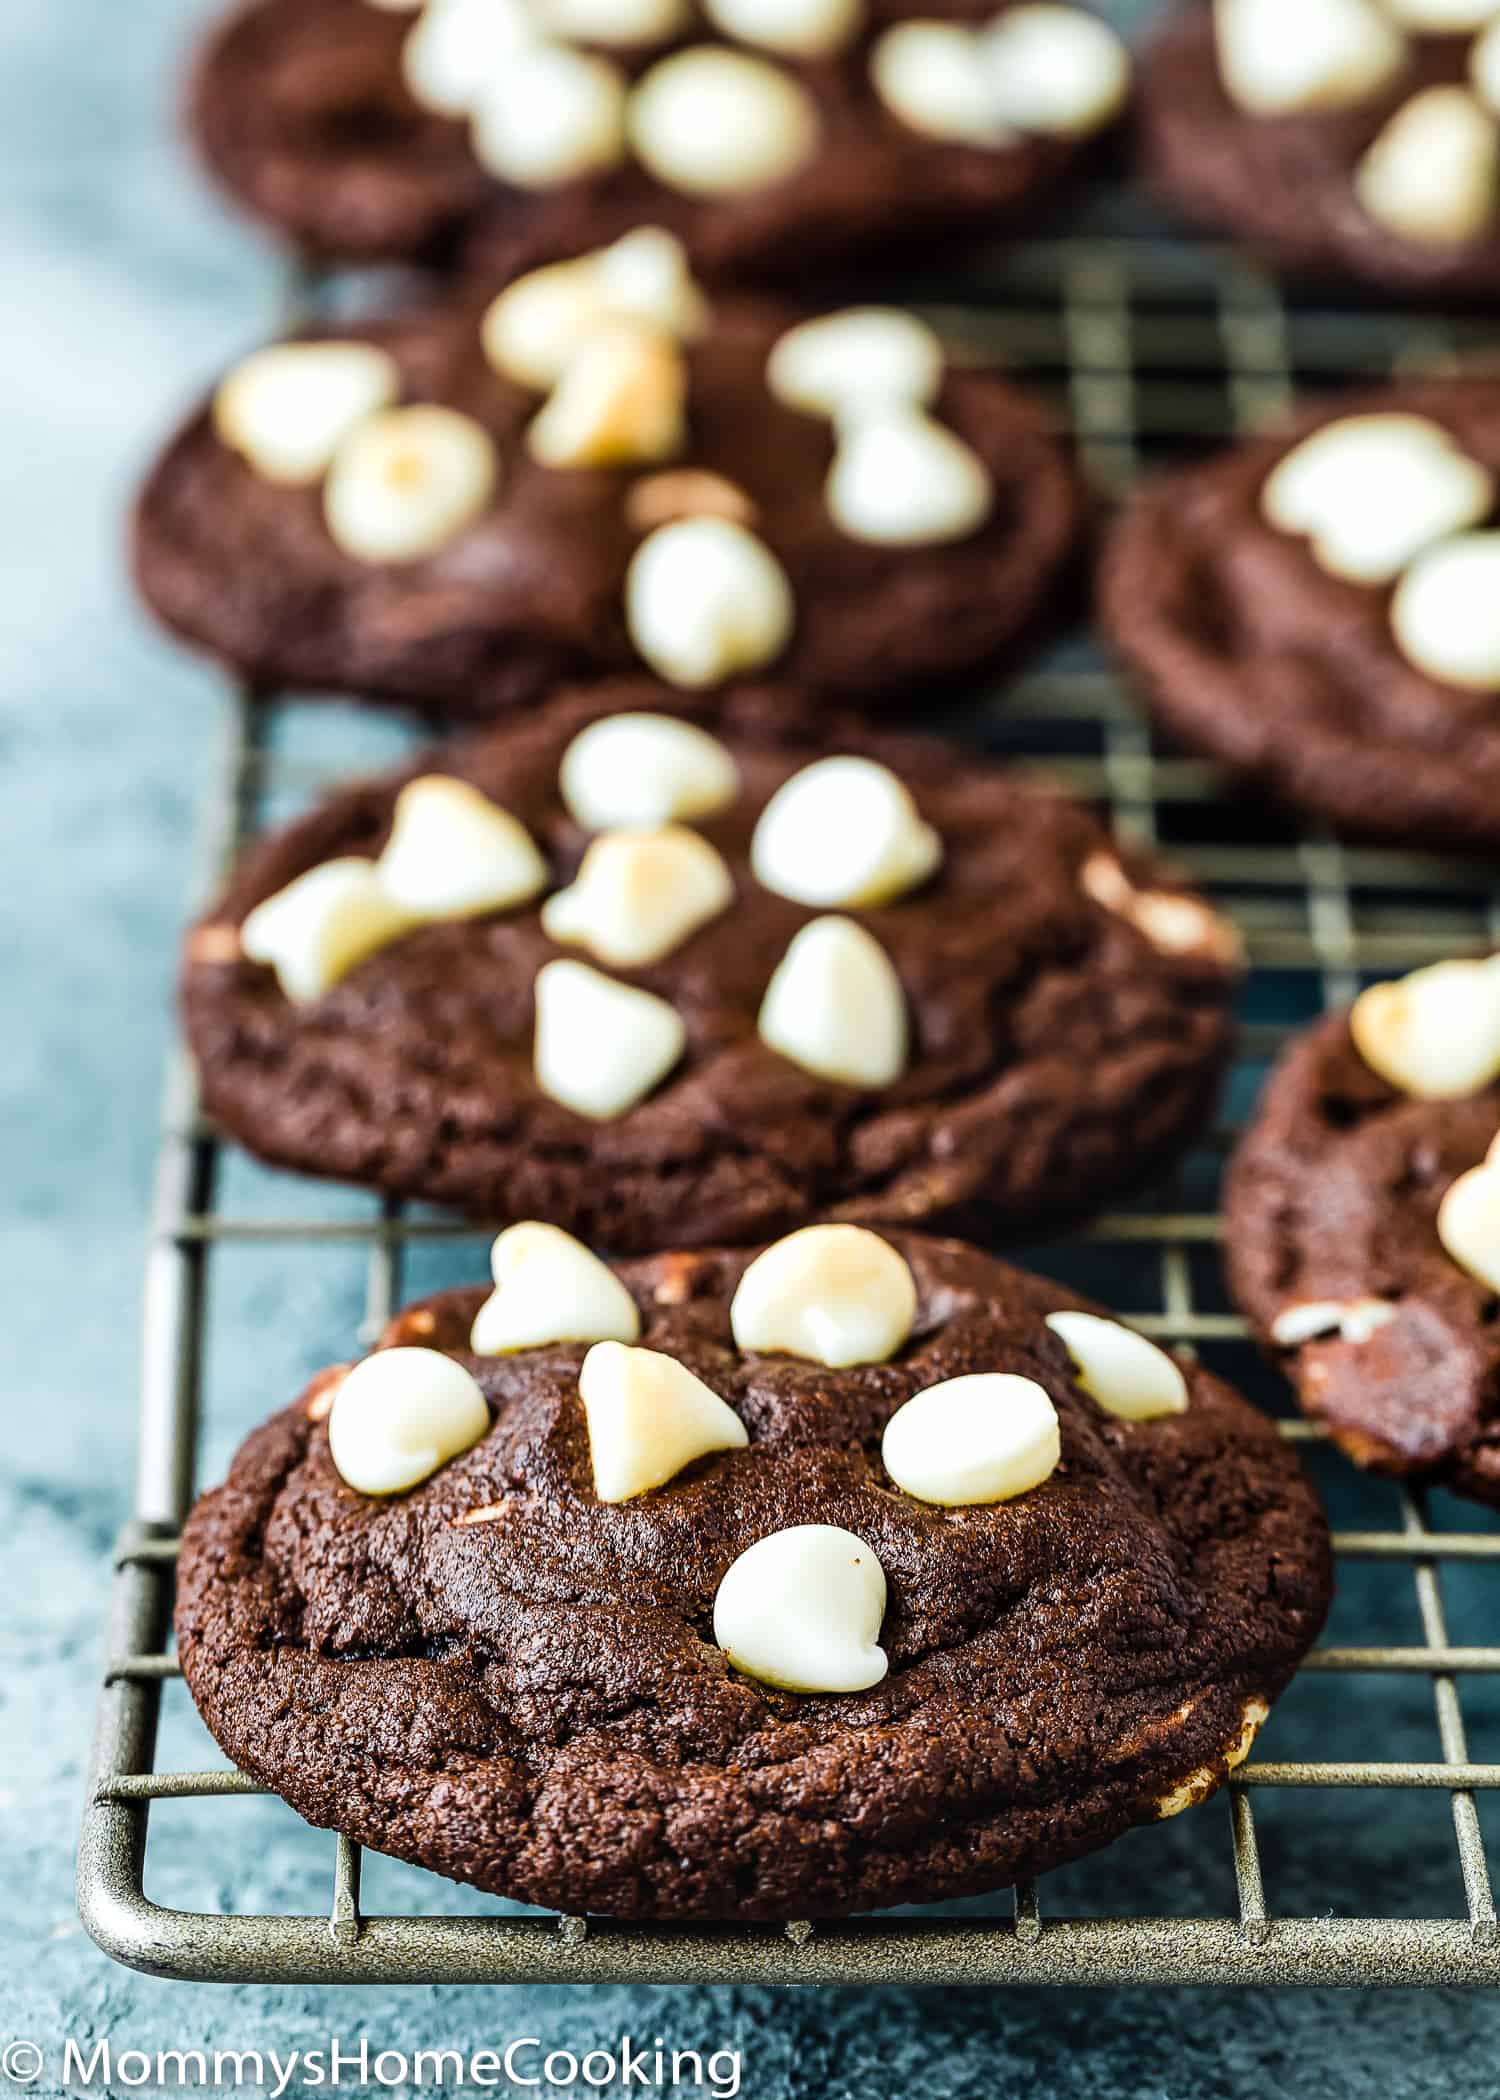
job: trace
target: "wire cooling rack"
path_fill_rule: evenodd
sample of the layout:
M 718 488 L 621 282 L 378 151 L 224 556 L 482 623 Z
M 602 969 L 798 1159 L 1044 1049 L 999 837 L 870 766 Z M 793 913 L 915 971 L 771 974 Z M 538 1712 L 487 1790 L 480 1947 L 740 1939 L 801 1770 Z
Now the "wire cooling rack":
M 159 1708 L 177 1672 L 169 1641 L 176 1533 L 192 1496 L 210 1339 L 209 1274 L 234 1245 L 254 1241 L 292 1267 L 315 1244 L 364 1253 L 366 1331 L 398 1306 L 414 1250 L 465 1231 L 391 1206 L 271 1217 L 226 1200 L 219 1142 L 199 1118 L 190 1071 L 179 1053 L 168 1082 L 147 1269 L 137 1514 L 119 1543 L 97 1743 L 79 1861 L 80 1908 L 93 1937 L 121 1962 L 184 1979 L 356 1982 L 667 1980 L 781 1983 L 1500 1984 L 1500 1937 L 1482 1824 L 1500 1769 L 1471 1746 L 1500 1725 L 1500 1646 L 1485 1644 L 1500 1576 L 1500 1527 L 1483 1511 L 1355 1475 L 1306 1424 L 1287 1419 L 1334 1507 L 1341 1591 L 1329 1637 L 1286 1696 L 1252 1761 L 1213 1804 L 999 1900 L 822 1927 L 650 1930 L 475 1904 L 431 1876 L 405 1912 L 373 1916 L 362 1907 L 360 1849 L 329 1837 L 324 1914 L 186 1910 L 153 1903 L 145 1889 L 151 1820 L 184 1799 L 208 1805 L 219 1886 L 231 1892 L 245 1861 L 223 1798 L 260 1791 L 233 1770 L 157 1770 Z M 1025 1256 L 1112 1305 L 1148 1332 L 1195 1348 L 1284 1413 L 1285 1392 L 1255 1356 L 1223 1295 L 1215 1256 L 1218 1168 L 1266 1060 L 1290 1029 L 1380 976 L 1500 937 L 1500 873 L 1475 863 L 1343 847 L 1232 791 L 1212 767 L 1163 751 L 1081 635 L 1032 676 L 974 697 L 945 727 L 1066 779 L 1105 808 L 1121 835 L 1155 839 L 1239 920 L 1254 964 L 1227 1125 L 1164 1186 L 1072 1243 Z M 1485 353 L 1484 323 L 1288 300 L 1256 269 L 1216 248 L 1092 236 L 1007 250 L 966 276 L 961 303 L 933 293 L 919 299 L 960 339 L 1053 396 L 1104 499 L 1120 495 L 1143 465 L 1227 441 L 1304 390 Z M 329 777 L 281 755 L 276 730 L 292 703 L 236 697 L 207 826 L 211 861 L 235 850 L 287 789 L 311 793 Z M 352 1336 L 331 1333 L 324 1359 L 349 1354 Z

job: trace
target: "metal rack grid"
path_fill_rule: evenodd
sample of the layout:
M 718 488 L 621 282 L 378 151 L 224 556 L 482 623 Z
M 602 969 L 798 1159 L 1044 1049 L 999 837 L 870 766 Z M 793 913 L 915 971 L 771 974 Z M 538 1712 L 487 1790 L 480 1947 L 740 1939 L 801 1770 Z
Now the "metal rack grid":
M 827 1927 L 650 1929 L 539 1915 L 364 1915 L 359 1848 L 332 1838 L 331 1897 L 324 1916 L 221 1915 L 160 1908 L 143 1885 L 151 1804 L 260 1792 L 238 1772 L 154 1769 L 161 1690 L 176 1675 L 169 1635 L 176 1534 L 193 1493 L 206 1340 L 206 1281 L 217 1250 L 250 1239 L 288 1248 L 352 1239 L 367 1248 L 366 1323 L 377 1329 L 401 1300 L 404 1257 L 416 1241 L 459 1237 L 463 1228 L 385 1208 L 369 1220 L 241 1217 L 217 1200 L 219 1141 L 199 1118 L 188 1063 L 179 1051 L 169 1073 L 147 1267 L 137 1512 L 119 1544 L 96 1748 L 79 1858 L 79 1905 L 92 1936 L 121 1962 L 182 1979 L 335 1982 L 552 1981 L 1377 1984 L 1500 1984 L 1500 1933 L 1478 1802 L 1500 1783 L 1500 1764 L 1472 1757 L 1464 1701 L 1486 1677 L 1500 1687 L 1500 1647 L 1453 1644 L 1442 1575 L 1500 1560 L 1500 1532 L 1471 1510 L 1459 1530 L 1434 1524 L 1421 1494 L 1360 1482 L 1355 1523 L 1335 1535 L 1342 1569 L 1382 1563 L 1409 1573 L 1420 1641 L 1322 1647 L 1306 1666 L 1339 1690 L 1367 1673 L 1429 1680 L 1438 1757 L 1356 1759 L 1336 1720 L 1315 1758 L 1250 1762 L 1227 1788 L 1234 1901 L 1207 1915 L 1055 1914 L 1044 1885 L 1015 1890 L 1009 1915 L 901 1915 Z M 1214 247 L 1086 236 L 1007 251 L 966 278 L 962 298 L 916 297 L 973 348 L 1057 397 L 1102 495 L 1119 496 L 1146 460 L 1209 447 L 1258 422 L 1300 389 L 1484 354 L 1483 322 L 1293 303 L 1252 266 Z M 1110 672 L 1079 646 L 1057 665 L 980 696 L 948 727 L 1064 778 L 1105 807 L 1120 834 L 1155 839 L 1239 920 L 1254 963 L 1243 1055 L 1257 1069 L 1296 1022 L 1347 998 L 1368 975 L 1398 972 L 1500 933 L 1500 869 L 1339 845 L 1235 794 L 1212 767 L 1161 751 Z M 1290 1790 L 1316 1815 L 1328 1790 L 1423 1790 L 1447 1797 L 1463 1907 L 1439 1916 L 1283 1914 L 1267 1897 L 1256 1805 Z M 1149 1260 L 1152 1303 L 1127 1309 L 1144 1331 L 1220 1353 L 1231 1376 L 1256 1377 L 1244 1330 L 1203 1270 L 1217 1236 L 1211 1166 L 1099 1221 L 1081 1241 L 1046 1252 L 1039 1264 L 1099 1291 L 1099 1261 Z M 222 766 L 208 817 L 208 858 L 216 865 L 256 829 L 268 794 L 289 784 L 269 735 L 280 703 L 238 695 L 230 708 Z M 1214 1841 L 1209 1810 L 1193 1819 L 1205 1857 Z M 1310 1424 L 1283 1422 L 1288 1437 L 1316 1446 Z

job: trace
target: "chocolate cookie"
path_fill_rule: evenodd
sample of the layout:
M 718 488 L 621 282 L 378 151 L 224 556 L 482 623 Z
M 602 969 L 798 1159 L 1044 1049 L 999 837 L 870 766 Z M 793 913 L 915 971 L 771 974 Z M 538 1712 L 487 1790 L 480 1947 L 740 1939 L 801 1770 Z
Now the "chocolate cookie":
M 136 571 L 147 601 L 170 626 L 254 679 L 482 719 L 537 700 L 561 680 L 649 665 L 694 690 L 762 669 L 819 692 L 863 700 L 968 672 L 999 657 L 1031 622 L 1070 552 L 1081 517 L 1077 483 L 1039 408 L 993 376 L 946 371 L 938 341 L 910 316 L 864 309 L 805 333 L 769 310 L 725 303 L 709 318 L 672 242 L 647 230 L 600 257 L 521 281 L 486 314 L 460 305 L 393 318 L 247 359 L 172 443 L 145 487 L 135 530 Z
M 1180 739 L 1352 833 L 1440 847 L 1494 849 L 1500 841 L 1500 536 L 1493 528 L 1500 460 L 1500 380 L 1477 377 L 1407 383 L 1303 410 L 1287 429 L 1146 486 L 1115 529 L 1101 568 L 1100 618 L 1161 721 Z
M 1144 853 L 1114 848 L 1088 812 L 1068 799 L 945 746 L 833 724 L 840 761 L 748 691 L 683 753 L 677 700 L 661 687 L 630 683 L 568 696 L 539 715 L 337 797 L 253 851 L 187 945 L 183 1006 L 209 1113 L 272 1162 L 455 1206 L 485 1220 L 545 1216 L 622 1251 L 751 1239 L 821 1214 L 902 1221 L 980 1211 L 988 1227 L 1031 1232 L 1042 1219 L 1081 1213 L 1185 1143 L 1210 1107 L 1231 1041 L 1237 949 L 1233 930 Z M 626 738 L 586 727 L 596 715 L 624 710 Z
M 1237 1393 L 1110 1321 L 956 1241 L 799 1233 L 754 1263 L 744 1252 L 677 1253 L 622 1267 L 614 1277 L 580 1248 L 529 1226 L 474 1340 L 508 1293 L 550 1299 L 552 1318 L 511 1313 L 507 1354 L 475 1354 L 471 1341 L 484 1292 L 448 1291 L 398 1318 L 377 1356 L 335 1369 L 251 1436 L 186 1527 L 178 1576 L 177 1651 L 190 1689 L 212 1733 L 245 1771 L 283 1795 L 306 1819 L 449 1876 L 567 1912 L 666 1919 L 798 1919 L 994 1890 L 1210 1795 L 1246 1752 L 1317 1631 L 1330 1598 L 1327 1530 L 1288 1447 Z M 858 1353 L 812 1361 L 799 1321 L 822 1314 Z
M 1275 1070 L 1229 1178 L 1227 1218 L 1229 1270 L 1233 1291 L 1267 1344 L 1280 1352 L 1305 1408 L 1359 1464 L 1431 1481 L 1500 1506 L 1500 1263 L 1496 1253 L 1500 1170 L 1486 1158 L 1500 1128 L 1500 984 L 1493 964 L 1448 963 L 1367 993 L 1352 1011 L 1329 1017 L 1295 1041 Z
M 1285 0 L 1220 0 L 1216 9 L 1196 4 L 1161 34 L 1142 60 L 1139 107 L 1143 157 L 1148 178 L 1192 217 L 1246 237 L 1277 264 L 1427 297 L 1493 298 L 1500 284 L 1500 35 L 1477 36 L 1488 10 L 1472 8 L 1473 27 L 1461 33 L 1423 33 L 1436 11 L 1415 0 L 1381 7 L 1376 0 L 1335 0 L 1303 8 Z
M 688 0 L 435 1 L 397 12 L 360 0 L 250 0 L 214 34 L 195 72 L 191 126 L 209 166 L 235 198 L 284 235 L 323 255 L 368 259 L 442 255 L 472 229 L 478 263 L 503 274 L 592 248 L 646 219 L 681 234 L 700 269 L 716 277 L 773 276 L 805 282 L 807 270 L 925 238 L 1004 231 L 1071 166 L 1089 138 L 1112 123 L 1129 89 L 1125 52 L 1101 23 L 1073 8 L 1011 9 L 992 0 L 796 0 L 769 13 L 739 0 L 701 7 Z

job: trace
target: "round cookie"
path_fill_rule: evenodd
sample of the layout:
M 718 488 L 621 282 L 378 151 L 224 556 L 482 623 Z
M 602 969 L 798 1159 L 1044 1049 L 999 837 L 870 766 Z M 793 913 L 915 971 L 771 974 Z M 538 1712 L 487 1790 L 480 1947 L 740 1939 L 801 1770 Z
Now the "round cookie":
M 369 260 L 443 254 L 472 229 L 476 261 L 493 274 L 584 251 L 647 219 L 678 231 L 707 274 L 805 280 L 805 270 L 932 237 L 1002 231 L 1060 180 L 1091 136 L 1113 122 L 1129 85 L 1125 54 L 1091 21 L 1080 53 L 1077 10 L 1068 10 L 1060 43 L 1055 12 L 1027 18 L 1025 48 L 958 41 L 1011 11 L 1002 0 L 881 0 L 780 9 L 789 33 L 812 37 L 820 16 L 839 48 L 806 55 L 753 42 L 731 43 L 692 0 L 655 10 L 676 29 L 629 45 L 599 41 L 598 27 L 647 10 L 594 5 L 595 42 L 581 48 L 610 74 L 586 73 L 580 94 L 592 118 L 575 144 L 560 99 L 555 125 L 535 117 L 547 84 L 525 98 L 533 113 L 522 142 L 469 115 L 483 103 L 484 51 L 459 48 L 464 29 L 433 30 L 418 8 L 390 10 L 365 0 L 252 0 L 231 14 L 205 47 L 191 89 L 190 127 L 211 170 L 242 206 L 310 251 Z M 622 116 L 623 89 L 681 48 L 709 49 L 769 68 L 807 136 L 747 164 L 739 177 L 721 167 L 670 180 L 625 138 L 640 116 Z M 882 101 L 871 72 L 872 53 L 883 34 L 917 17 L 947 27 L 936 66 L 925 58 L 916 109 L 931 103 L 933 129 L 919 128 Z M 747 125 L 742 84 L 730 75 L 727 111 L 698 134 L 726 144 Z M 434 0 L 426 15 L 467 13 L 477 40 L 496 37 L 476 8 Z M 441 36 L 448 49 L 408 69 L 408 44 Z M 519 51 L 491 62 L 504 101 L 503 67 L 522 64 Z M 524 20 L 528 10 L 495 0 L 493 12 Z
M 1173 19 L 1141 58 L 1138 110 L 1141 151 L 1147 177 L 1170 201 L 1196 220 L 1246 238 L 1277 265 L 1421 297 L 1490 298 L 1500 293 L 1500 43 L 1492 35 L 1478 59 L 1479 7 L 1468 30 L 1433 34 L 1423 21 L 1442 11 L 1415 0 L 1340 0 L 1328 7 L 1297 7 L 1283 0 L 1221 0 L 1222 38 L 1216 31 L 1214 7 L 1196 3 Z
M 1155 715 L 1177 738 L 1350 833 L 1436 847 L 1493 850 L 1500 844 L 1500 564 L 1500 540 L 1493 528 L 1500 463 L 1500 381 L 1478 376 L 1410 382 L 1303 409 L 1283 430 L 1147 484 L 1112 531 L 1100 570 L 1099 618 Z
M 655 330 L 594 317 L 599 358 L 561 370 L 551 392 L 497 371 L 495 318 L 459 304 L 341 330 L 339 356 L 376 354 L 398 413 L 377 406 L 333 444 L 340 417 L 370 400 L 364 375 L 334 375 L 340 398 L 284 403 L 248 359 L 173 441 L 151 475 L 137 510 L 134 565 L 145 599 L 168 625 L 261 684 L 341 693 L 482 720 L 540 698 L 561 680 L 630 670 L 646 659 L 685 686 L 706 687 L 753 668 L 858 702 L 970 672 L 1001 657 L 1032 623 L 1070 554 L 1081 522 L 1079 485 L 1040 407 L 992 376 L 943 369 L 940 346 L 909 318 L 899 325 L 931 349 L 887 384 L 937 392 L 932 406 L 883 396 L 839 419 L 770 392 L 767 360 L 791 332 L 785 313 L 726 302 L 698 338 L 676 346 Z M 464 456 L 419 461 L 423 471 L 443 470 L 452 511 L 422 539 L 423 516 L 393 552 L 362 476 L 364 507 L 351 518 L 349 486 L 369 444 L 427 407 L 445 410 L 436 437 L 464 443 Z M 657 590 L 694 661 L 678 672 L 670 635 L 653 656 L 633 599 L 639 552 L 673 523 L 702 518 L 780 576 L 704 575 L 689 553 L 680 582 Z M 745 641 L 734 608 L 770 588 L 765 629 Z M 671 251 L 646 233 L 653 268 Z M 686 281 L 657 297 L 697 300 Z M 516 354 L 537 371 L 529 341 Z
M 485 1293 L 452 1290 L 399 1316 L 381 1345 L 411 1353 L 378 1371 L 382 1399 L 420 1411 L 461 1364 L 484 1395 L 478 1423 L 444 1442 L 458 1453 L 408 1492 L 379 1498 L 349 1487 L 332 1458 L 362 1474 L 380 1434 L 339 1366 L 254 1434 L 187 1523 L 178 1573 L 177 1648 L 193 1699 L 228 1755 L 312 1822 L 483 1888 L 564 1911 L 666 1919 L 797 1919 L 980 1893 L 1042 1871 L 1210 1795 L 1238 1762 L 1324 1620 L 1332 1577 L 1326 1526 L 1304 1474 L 1270 1423 L 1201 1366 L 1175 1361 L 1107 1320 L 1064 1342 L 1047 1318 L 1081 1309 L 1067 1292 L 952 1241 L 900 1235 L 875 1253 L 909 1264 L 913 1302 L 891 1360 L 842 1367 L 734 1343 L 745 1326 L 747 1253 L 672 1253 L 618 1270 L 638 1310 L 640 1346 L 543 1341 L 511 1354 L 474 1356 L 469 1335 Z M 956 1474 L 947 1506 L 914 1498 L 882 1463 L 892 1417 L 917 1394 L 977 1376 L 983 1396 L 1023 1394 L 1054 1432 L 1046 1477 L 998 1502 L 954 1506 L 973 1474 Z M 624 1432 L 642 1471 L 670 1477 L 626 1499 L 600 1494 L 599 1468 L 633 1394 L 707 1388 L 703 1427 L 664 1457 L 656 1427 Z M 1122 1366 L 1149 1357 L 1149 1401 Z M 800 1310 L 820 1305 L 817 1269 L 803 1278 Z
M 535 898 L 487 916 L 432 918 L 390 936 L 317 996 L 294 1004 L 275 969 L 246 959 L 243 924 L 255 909 L 322 864 L 383 853 L 399 789 L 414 776 L 452 776 L 517 818 L 545 857 L 540 883 L 571 886 L 591 836 L 559 799 L 559 771 L 576 735 L 599 713 L 683 710 L 662 687 L 628 683 L 569 696 L 527 721 L 436 753 L 409 773 L 346 791 L 254 850 L 187 943 L 182 1005 L 209 1112 L 252 1150 L 275 1163 L 454 1206 L 486 1220 L 544 1216 L 620 1251 L 757 1238 L 818 1215 L 906 1221 L 976 1212 L 990 1229 L 1033 1232 L 1043 1220 L 1078 1215 L 1171 1156 L 1208 1114 L 1231 1043 L 1238 946 L 1232 929 L 1146 855 L 1113 847 L 1090 813 L 1070 799 L 942 745 L 832 723 L 818 742 L 746 691 L 716 725 L 739 778 L 729 806 L 682 821 L 715 849 L 703 914 L 660 958 L 631 967 L 547 935 Z M 563 1079 L 538 1080 L 536 979 L 562 958 L 651 997 L 623 1105 L 592 1096 L 620 1079 L 593 1047 L 614 1040 L 618 1020 L 593 996 L 594 1017 L 547 1031 L 546 1058 L 581 1058 Z M 806 802 L 767 869 L 759 819 L 773 793 L 831 750 L 875 762 L 860 778 L 871 799 Z M 626 913 L 640 886 L 618 875 L 591 885 L 593 916 Z M 803 902 L 777 889 L 822 840 L 832 848 Z M 844 876 L 879 852 L 893 881 Z M 442 849 L 428 856 L 432 881 L 446 880 Z M 764 1017 L 773 979 L 782 987 L 770 1027 Z M 613 936 L 609 956 L 643 952 Z
M 1227 1193 L 1226 1233 L 1231 1287 L 1265 1344 L 1279 1353 L 1307 1411 L 1358 1464 L 1439 1484 L 1500 1507 L 1500 1331 L 1497 1327 L 1496 1223 L 1487 1206 L 1500 1175 L 1484 1166 L 1500 1126 L 1500 1022 L 1493 965 L 1443 965 L 1373 992 L 1352 1011 L 1329 1016 L 1295 1040 L 1276 1067 L 1232 1167 Z

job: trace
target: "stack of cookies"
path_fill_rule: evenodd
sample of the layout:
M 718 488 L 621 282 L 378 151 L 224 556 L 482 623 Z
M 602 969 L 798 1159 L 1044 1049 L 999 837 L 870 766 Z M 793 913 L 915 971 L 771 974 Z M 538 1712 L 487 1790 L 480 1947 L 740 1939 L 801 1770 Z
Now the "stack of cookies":
M 347 695 L 421 715 L 442 737 L 395 775 L 353 784 L 254 848 L 186 939 L 182 1006 L 208 1112 L 263 1160 L 455 1210 L 493 1230 L 493 1289 L 452 1288 L 402 1312 L 367 1358 L 334 1366 L 253 1435 L 187 1525 L 179 1575 L 178 1650 L 199 1709 L 232 1758 L 314 1822 L 486 1889 L 568 1911 L 663 1919 L 795 1919 L 1001 1888 L 1208 1796 L 1244 1756 L 1327 1612 L 1331 1559 L 1321 1510 L 1276 1430 L 1223 1382 L 1074 1296 L 975 1249 L 1078 1222 L 1177 1158 L 1209 1117 L 1230 1052 L 1241 955 L 1234 928 L 1149 851 L 1120 845 L 1062 791 L 893 724 L 946 688 L 1013 663 L 1076 563 L 1086 507 L 1068 453 L 1041 408 L 857 286 L 872 252 L 1005 230 L 1082 163 L 1126 105 L 1130 63 L 1102 21 L 1046 0 L 549 0 L 249 0 L 212 37 L 196 72 L 191 115 L 208 163 L 258 217 L 317 258 L 421 264 L 421 295 L 254 351 L 231 370 L 161 455 L 137 510 L 138 581 L 161 618 L 256 686 Z M 1101 621 L 1165 724 L 1294 803 L 1392 838 L 1492 849 L 1498 840 L 1500 386 L 1474 377 L 1318 409 L 1278 436 L 1147 490 L 1110 535 Z M 1234 1174 L 1228 1226 L 1234 1287 L 1314 1412 L 1355 1458 L 1499 1501 L 1500 978 L 1468 961 L 1368 993 L 1292 1051 Z M 1276 245 L 1296 156 L 1354 171 L 1293 214 L 1305 261 L 1358 265 L 1398 244 L 1466 282 L 1498 240 L 1480 206 L 1493 39 L 1405 2 L 1222 0 L 1175 25 L 1149 61 L 1143 139 L 1166 179 L 1244 200 L 1247 233 Z M 1432 211 L 1418 129 L 1470 202 Z

